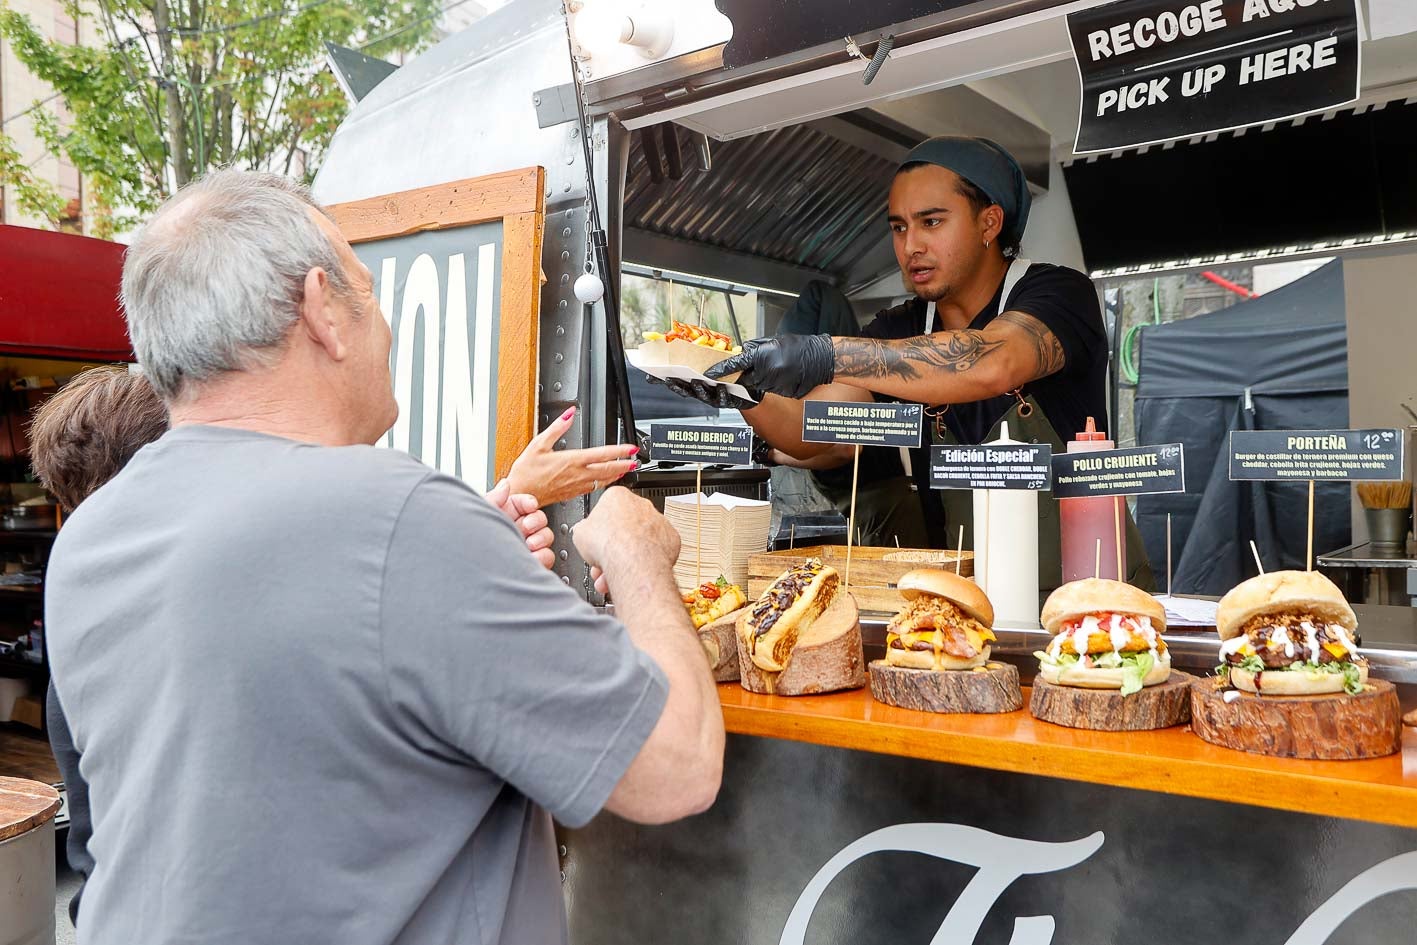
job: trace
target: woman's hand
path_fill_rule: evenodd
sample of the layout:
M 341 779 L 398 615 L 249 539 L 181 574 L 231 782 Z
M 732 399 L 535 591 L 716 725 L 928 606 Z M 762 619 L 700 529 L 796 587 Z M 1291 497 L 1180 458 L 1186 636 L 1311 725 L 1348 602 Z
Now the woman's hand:
M 529 551 L 548 571 L 554 567 L 555 559 L 553 550 L 554 536 L 545 513 L 540 507 L 536 498 L 528 494 L 513 494 L 507 479 L 502 479 L 484 497 L 511 520 L 523 537 Z
M 512 465 L 508 478 L 512 493 L 535 495 L 543 507 L 571 499 L 610 485 L 640 465 L 634 458 L 639 448 L 629 443 L 578 450 L 557 450 L 554 445 L 571 429 L 576 410 L 573 406 L 534 438 Z

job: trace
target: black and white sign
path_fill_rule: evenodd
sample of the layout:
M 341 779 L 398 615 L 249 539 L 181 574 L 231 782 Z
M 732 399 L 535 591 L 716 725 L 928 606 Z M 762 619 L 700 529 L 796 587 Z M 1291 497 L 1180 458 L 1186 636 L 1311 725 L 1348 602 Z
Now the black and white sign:
M 923 405 L 911 403 L 874 403 L 805 401 L 802 440 L 806 442 L 854 444 L 860 445 L 916 448 L 922 444 Z
M 1057 454 L 1052 457 L 1054 497 L 1058 499 L 1185 492 L 1183 444 L 1177 443 L 1116 450 Z
M 1051 446 L 1047 444 L 981 444 L 970 446 L 934 446 L 931 451 L 930 480 L 933 489 L 1011 489 L 1040 491 L 1049 489 L 1051 484 Z
M 650 427 L 650 459 L 661 462 L 725 465 L 750 465 L 752 461 L 752 430 L 746 427 L 731 427 L 699 424 L 653 423 Z
M 1298 431 L 1230 431 L 1230 480 L 1294 481 L 1397 480 L 1404 478 L 1404 442 L 1400 431 L 1395 429 L 1366 429 L 1362 430 Z
M 1082 104 L 1075 151 L 1081 154 L 1163 142 L 1290 118 L 1352 102 L 1359 94 L 1360 51 L 1357 0 L 1125 0 L 1068 15 L 1068 25 L 1082 86 Z

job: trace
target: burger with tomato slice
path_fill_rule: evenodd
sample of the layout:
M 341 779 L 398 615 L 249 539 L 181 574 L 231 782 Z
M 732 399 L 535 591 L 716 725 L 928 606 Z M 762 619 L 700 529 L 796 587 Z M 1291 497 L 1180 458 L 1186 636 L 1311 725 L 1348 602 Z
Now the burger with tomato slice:
M 1222 643 L 1219 673 L 1234 688 L 1263 695 L 1311 695 L 1361 692 L 1368 676 L 1368 662 L 1359 655 L 1356 616 L 1340 590 L 1329 579 L 1316 572 L 1286 570 L 1266 573 L 1242 582 L 1221 598 L 1215 623 Z
M 1161 634 L 1166 628 L 1164 606 L 1152 596 L 1128 584 L 1116 581 L 1092 578 L 1064 584 L 1049 596 L 1040 615 L 1044 628 L 1055 635 L 1044 651 L 1034 653 L 1040 661 L 1040 677 L 1051 684 L 1097 689 L 1118 689 L 1124 696 L 1167 681 L 1171 670 L 1170 656 Z
M 886 661 L 891 666 L 927 670 L 969 670 L 986 664 L 990 654 L 990 644 L 995 638 L 992 627 L 995 612 L 986 594 L 972 581 L 946 570 L 925 568 L 908 572 L 899 579 L 898 589 L 908 603 L 887 625 Z

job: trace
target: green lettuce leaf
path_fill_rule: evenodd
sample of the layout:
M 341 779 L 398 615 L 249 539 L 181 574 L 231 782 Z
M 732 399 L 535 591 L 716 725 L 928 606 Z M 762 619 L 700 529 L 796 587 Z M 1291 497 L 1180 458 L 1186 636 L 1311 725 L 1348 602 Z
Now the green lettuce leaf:
M 1121 660 L 1123 683 L 1121 690 L 1123 696 L 1140 691 L 1143 687 L 1143 680 L 1155 665 L 1155 660 L 1148 651 L 1129 655 Z

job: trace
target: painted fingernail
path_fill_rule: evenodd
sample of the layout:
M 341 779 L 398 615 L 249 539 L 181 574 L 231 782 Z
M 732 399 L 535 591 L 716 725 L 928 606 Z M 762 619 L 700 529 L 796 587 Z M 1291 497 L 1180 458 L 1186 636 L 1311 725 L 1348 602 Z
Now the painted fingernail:
M 639 446 L 633 446 L 628 449 L 627 454 L 628 456 L 632 456 L 636 455 L 639 451 Z
M 630 468 L 630 471 L 634 471 L 641 467 L 639 461 L 633 461 Z
M 574 416 L 576 409 L 575 407 L 570 407 L 559 419 L 564 422 L 570 420 Z

